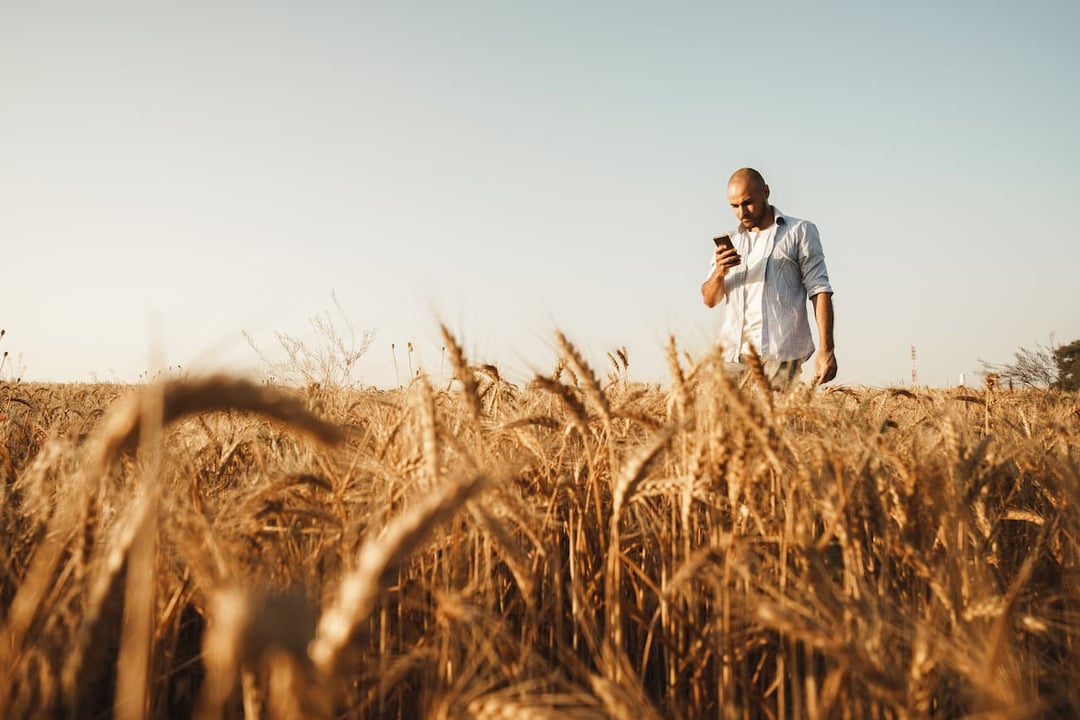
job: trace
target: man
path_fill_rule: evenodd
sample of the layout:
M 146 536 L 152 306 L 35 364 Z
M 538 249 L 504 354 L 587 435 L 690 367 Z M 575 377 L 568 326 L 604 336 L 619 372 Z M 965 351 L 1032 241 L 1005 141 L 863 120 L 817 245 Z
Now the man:
M 834 351 L 832 293 L 818 231 L 813 223 L 786 215 L 769 203 L 770 189 L 758 171 L 743 167 L 731 176 L 728 186 L 728 200 L 740 225 L 730 233 L 731 245 L 717 244 L 709 275 L 701 287 L 703 302 L 711 308 L 722 302 L 725 307 L 721 337 L 727 370 L 742 374 L 748 369 L 746 361 L 752 347 L 760 356 L 770 381 L 785 386 L 799 376 L 802 365 L 815 352 L 806 307 L 808 297 L 813 306 L 820 344 L 814 367 L 814 384 L 829 382 L 836 377 L 837 363 Z

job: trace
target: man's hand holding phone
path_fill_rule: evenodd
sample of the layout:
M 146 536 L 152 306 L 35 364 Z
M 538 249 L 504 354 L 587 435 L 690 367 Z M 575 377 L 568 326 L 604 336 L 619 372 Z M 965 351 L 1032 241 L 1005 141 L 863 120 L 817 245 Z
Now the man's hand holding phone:
M 735 248 L 729 235 L 725 234 L 714 238 L 715 249 L 714 254 L 715 267 L 707 280 L 703 283 L 701 290 L 704 303 L 708 307 L 713 307 L 725 296 L 725 278 L 728 271 L 741 263 L 741 258 Z
M 729 235 L 721 235 L 713 239 L 716 247 L 714 255 L 716 270 L 722 275 L 726 275 L 727 271 L 741 263 L 741 258 L 735 248 Z

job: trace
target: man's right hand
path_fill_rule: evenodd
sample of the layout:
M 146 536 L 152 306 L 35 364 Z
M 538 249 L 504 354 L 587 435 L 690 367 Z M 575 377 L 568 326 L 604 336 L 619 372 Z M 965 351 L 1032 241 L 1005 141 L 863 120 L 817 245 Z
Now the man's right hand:
M 714 307 L 724 296 L 724 279 L 728 271 L 741 263 L 741 258 L 734 247 L 722 245 L 716 248 L 714 252 L 715 267 L 712 274 L 702 286 L 701 290 L 704 303 L 708 307 Z
M 714 250 L 714 259 L 716 267 L 714 274 L 719 273 L 720 277 L 724 277 L 729 269 L 738 265 L 741 263 L 741 258 L 735 248 L 731 246 L 720 245 Z

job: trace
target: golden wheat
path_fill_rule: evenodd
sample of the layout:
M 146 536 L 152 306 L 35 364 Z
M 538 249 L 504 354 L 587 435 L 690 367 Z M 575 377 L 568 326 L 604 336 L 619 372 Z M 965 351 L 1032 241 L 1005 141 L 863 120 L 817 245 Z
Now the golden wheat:
M 634 384 L 625 349 L 611 351 L 612 381 L 603 388 L 581 352 L 560 335 L 554 373 L 516 389 L 493 366 L 472 366 L 444 327 L 456 385 L 436 390 L 421 371 L 403 391 L 286 390 L 221 376 L 145 386 L 0 386 L 3 571 L 0 575 L 0 714 L 6 717 L 56 716 L 225 717 L 850 717 L 1071 716 L 1080 712 L 1080 585 L 1080 480 L 1075 447 L 1080 424 L 1075 395 L 988 388 L 985 393 L 865 388 L 797 389 L 781 394 L 733 386 L 716 351 L 694 360 L 669 343 L 670 388 Z

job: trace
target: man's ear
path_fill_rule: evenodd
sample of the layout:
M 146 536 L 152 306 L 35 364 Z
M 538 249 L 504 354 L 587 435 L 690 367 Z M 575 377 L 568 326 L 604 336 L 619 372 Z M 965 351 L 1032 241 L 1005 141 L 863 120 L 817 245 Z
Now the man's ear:
M 770 196 L 770 190 L 768 185 L 766 184 L 764 187 L 764 193 L 766 200 L 768 200 Z

